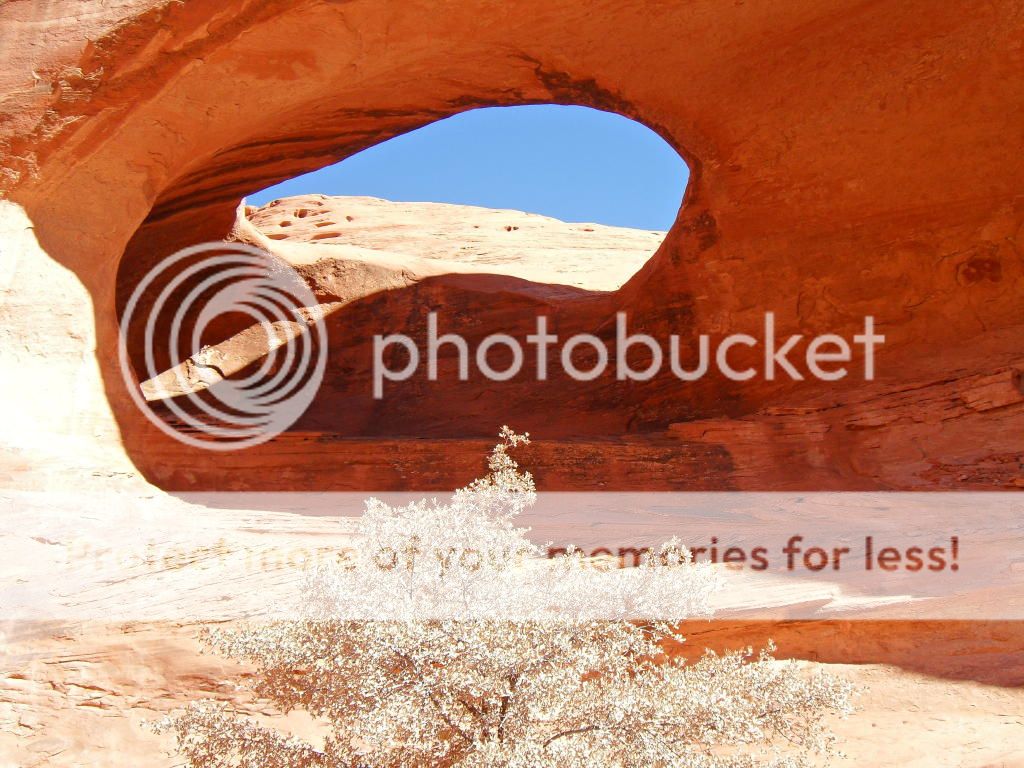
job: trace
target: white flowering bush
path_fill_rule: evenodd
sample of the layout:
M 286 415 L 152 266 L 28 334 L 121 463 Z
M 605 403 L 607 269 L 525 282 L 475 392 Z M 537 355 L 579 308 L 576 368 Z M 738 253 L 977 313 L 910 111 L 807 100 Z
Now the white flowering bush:
M 318 573 L 310 584 L 308 614 L 303 619 L 206 634 L 207 643 L 219 652 L 255 664 L 255 694 L 285 712 L 301 708 L 327 726 L 315 745 L 268 728 L 220 703 L 199 702 L 161 725 L 176 735 L 178 751 L 191 768 L 336 768 L 420 766 L 565 766 L 736 768 L 743 766 L 803 767 L 815 755 L 831 755 L 834 741 L 825 727 L 826 716 L 850 711 L 851 687 L 841 680 L 772 659 L 769 651 L 706 655 L 691 663 L 665 652 L 681 639 L 672 628 L 676 620 L 706 614 L 716 578 L 710 566 L 693 564 L 687 550 L 670 541 L 636 569 L 600 568 L 572 553 L 549 560 L 515 523 L 516 516 L 536 499 L 532 477 L 518 468 L 509 451 L 528 440 L 505 427 L 489 460 L 489 475 L 456 492 L 448 502 L 425 501 L 396 509 L 372 500 L 359 526 L 360 553 L 349 561 Z

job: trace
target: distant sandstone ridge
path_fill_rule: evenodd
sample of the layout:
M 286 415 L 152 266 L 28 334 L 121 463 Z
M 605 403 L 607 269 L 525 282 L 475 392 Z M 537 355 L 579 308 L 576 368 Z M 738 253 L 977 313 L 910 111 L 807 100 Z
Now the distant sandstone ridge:
M 257 230 L 272 241 L 317 246 L 316 250 L 301 251 L 310 258 L 379 257 L 382 261 L 418 264 L 420 260 L 429 260 L 436 271 L 477 272 L 508 275 L 536 282 L 568 285 L 595 291 L 612 291 L 622 286 L 658 249 L 666 232 L 616 227 L 590 223 L 569 223 L 534 213 L 430 202 L 394 202 L 377 198 L 311 194 L 278 199 L 258 208 L 246 206 L 244 214 Z

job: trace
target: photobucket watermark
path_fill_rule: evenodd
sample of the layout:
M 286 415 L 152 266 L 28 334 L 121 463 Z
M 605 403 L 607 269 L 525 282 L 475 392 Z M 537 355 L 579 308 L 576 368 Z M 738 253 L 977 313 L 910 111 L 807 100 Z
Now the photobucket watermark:
M 292 427 L 316 399 L 328 368 L 328 316 L 332 310 L 323 306 L 301 273 L 286 261 L 257 247 L 237 242 L 209 242 L 185 248 L 153 264 L 129 296 L 121 314 L 117 353 L 125 387 L 143 415 L 165 434 L 192 447 L 221 451 L 239 450 L 264 443 Z M 431 382 L 452 376 L 464 381 L 550 380 L 645 382 L 660 376 L 691 383 L 710 375 L 741 383 L 755 378 L 835 381 L 851 376 L 875 379 L 875 349 L 886 341 L 867 315 L 861 330 L 848 337 L 831 332 L 815 336 L 778 333 L 774 312 L 766 312 L 760 333 L 653 335 L 622 311 L 615 314 L 614 330 L 561 336 L 552 330 L 550 318 L 542 314 L 520 327 L 519 338 L 504 331 L 470 339 L 445 327 L 438 312 L 428 313 L 425 334 L 379 333 L 372 335 L 370 381 L 360 380 L 376 400 L 384 399 L 388 386 L 420 376 Z
M 533 358 L 532 375 L 539 381 L 549 380 L 553 361 L 567 377 L 580 382 L 594 381 L 612 369 L 617 381 L 649 381 L 667 369 L 678 381 L 694 382 L 715 371 L 731 381 L 744 382 L 760 376 L 769 382 L 783 377 L 798 382 L 809 376 L 825 381 L 838 381 L 850 374 L 855 357 L 864 380 L 875 379 L 875 349 L 885 342 L 885 336 L 875 332 L 874 316 L 865 316 L 862 332 L 854 334 L 850 340 L 833 332 L 806 338 L 803 334 L 777 335 L 774 312 L 766 312 L 760 339 L 744 332 L 726 335 L 713 344 L 710 334 L 698 335 L 696 356 L 679 334 L 670 334 L 665 342 L 647 333 L 630 333 L 626 311 L 616 313 L 614 345 L 593 334 L 577 333 L 562 340 L 549 330 L 548 316 L 537 316 L 534 332 L 525 337 L 525 344 L 507 332 L 487 335 L 471 350 L 469 341 L 459 333 L 440 333 L 438 312 L 430 312 L 427 318 L 426 337 L 420 342 L 405 333 L 375 334 L 373 341 L 373 398 L 384 399 L 386 382 L 403 382 L 423 373 L 430 382 L 439 380 L 439 354 L 446 346 L 456 353 L 459 380 L 468 381 L 472 365 L 485 379 L 502 383 L 522 374 L 528 355 Z M 404 362 L 395 366 L 392 350 L 405 350 Z M 630 359 L 631 350 L 643 351 L 642 360 Z M 504 364 L 500 365 L 493 362 L 499 354 Z M 861 347 L 860 354 L 854 355 L 854 347 Z

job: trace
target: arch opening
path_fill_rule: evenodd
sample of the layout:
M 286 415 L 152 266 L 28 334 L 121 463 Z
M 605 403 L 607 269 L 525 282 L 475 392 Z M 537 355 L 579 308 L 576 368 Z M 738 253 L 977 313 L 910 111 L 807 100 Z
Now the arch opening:
M 329 246 L 321 252 L 342 254 L 338 247 L 429 260 L 453 272 L 483 272 L 509 275 L 539 283 L 563 284 L 598 292 L 619 289 L 657 250 L 678 213 L 690 173 L 685 162 L 664 139 L 645 125 L 618 114 L 583 106 L 542 104 L 471 109 L 381 142 L 335 164 L 263 189 L 247 198 L 246 216 L 267 239 L 292 244 Z
M 372 345 L 379 334 L 421 332 L 426 315 L 440 311 L 447 330 L 472 338 L 498 332 L 526 337 L 540 313 L 578 331 L 594 330 L 610 307 L 609 298 L 654 255 L 679 211 L 689 173 L 678 153 L 654 131 L 622 115 L 582 106 L 531 105 L 472 109 L 397 136 L 331 165 L 259 191 L 239 205 L 229 241 L 265 250 L 301 277 L 316 299 L 303 309 L 322 314 L 328 329 L 328 370 L 316 398 L 297 422 L 300 429 L 347 435 L 427 434 L 489 434 L 496 416 L 464 407 L 456 415 L 445 393 L 444 371 L 459 361 L 442 352 L 440 383 L 399 395 L 387 403 L 374 402 Z M 148 401 L 161 419 L 182 419 L 205 410 L 210 396 L 259 371 L 277 346 L 290 344 L 290 331 L 279 329 L 279 339 L 258 331 L 246 307 L 208 319 L 209 307 L 183 311 L 182 301 L 202 303 L 219 291 L 216 266 L 197 268 L 191 281 L 173 282 L 190 261 L 162 274 L 136 302 L 148 325 L 131 320 L 126 351 Z M 151 273 L 130 250 L 119 271 L 119 304 L 122 309 Z M 507 384 L 523 404 L 537 395 L 528 374 Z M 457 375 L 463 406 L 478 388 L 490 389 L 492 382 L 467 382 Z M 198 405 L 184 412 L 177 406 L 181 397 L 199 396 Z M 562 398 L 549 396 L 547 408 L 560 408 Z M 156 304 L 168 317 L 151 322 Z M 492 364 L 503 366 L 500 349 Z M 271 364 L 268 376 L 281 373 Z

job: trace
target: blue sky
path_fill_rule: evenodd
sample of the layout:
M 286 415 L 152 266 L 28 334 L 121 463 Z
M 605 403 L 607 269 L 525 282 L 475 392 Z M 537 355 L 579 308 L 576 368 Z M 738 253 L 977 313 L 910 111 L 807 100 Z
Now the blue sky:
M 370 148 L 339 163 L 287 181 L 248 197 L 249 204 L 261 205 L 273 199 L 296 194 L 366 195 L 401 201 L 432 201 L 524 210 L 574 222 L 590 222 L 647 229 L 668 230 L 677 213 L 688 178 L 688 169 L 677 153 L 652 130 L 618 115 L 578 106 L 542 105 L 477 109 L 447 118 Z

